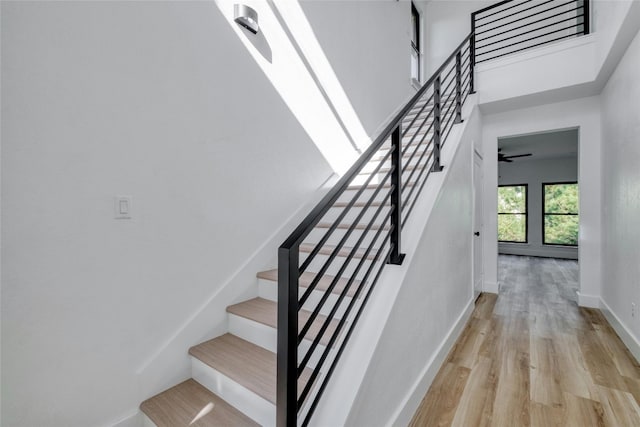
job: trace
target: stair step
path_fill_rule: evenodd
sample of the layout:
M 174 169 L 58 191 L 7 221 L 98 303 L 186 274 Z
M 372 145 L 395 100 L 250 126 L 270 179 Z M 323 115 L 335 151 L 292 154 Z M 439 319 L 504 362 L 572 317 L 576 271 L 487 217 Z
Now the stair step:
M 319 281 L 316 286 L 315 290 L 323 292 L 327 290 L 331 283 L 335 278 L 335 276 L 327 275 L 325 274 Z M 315 277 L 317 273 L 305 272 L 299 277 L 299 287 L 307 289 Z M 272 270 L 264 271 L 257 274 L 258 278 L 274 282 L 277 286 L 278 274 L 277 268 Z M 343 291 L 348 282 L 348 279 L 340 278 L 333 289 L 331 293 L 339 294 Z M 356 290 L 360 283 L 360 281 L 355 279 L 346 295 L 346 296 L 350 297 L 354 296 Z
M 238 410 L 194 380 L 189 379 L 143 402 L 139 408 L 157 427 L 196 426 L 260 426 L 255 422 Z
M 309 253 L 315 248 L 315 244 L 306 243 L 302 243 L 299 248 L 300 252 Z M 319 254 L 326 255 L 330 255 L 336 247 L 333 245 L 325 245 L 320 249 Z M 338 253 L 338 256 L 344 257 L 348 257 L 353 248 L 343 246 Z M 358 249 L 352 258 L 361 259 L 366 251 L 365 249 Z M 372 250 L 367 257 L 368 260 L 373 260 L 375 257 L 375 250 Z
M 276 354 L 228 333 L 190 348 L 189 354 L 224 375 L 271 403 L 276 404 Z M 300 393 L 309 379 L 312 371 L 306 368 L 302 373 L 298 381 L 298 389 Z M 211 424 L 215 425 L 225 425 L 223 424 Z
M 269 300 L 258 297 L 227 307 L 227 312 L 265 325 L 273 328 L 277 328 L 277 303 Z M 315 339 L 326 318 L 326 316 L 318 315 L 314 320 L 310 328 L 305 337 L 311 340 Z M 337 326 L 338 320 L 332 319 L 320 340 L 320 344 L 327 345 Z M 311 312 L 304 310 L 299 310 L 299 331 L 311 316 Z

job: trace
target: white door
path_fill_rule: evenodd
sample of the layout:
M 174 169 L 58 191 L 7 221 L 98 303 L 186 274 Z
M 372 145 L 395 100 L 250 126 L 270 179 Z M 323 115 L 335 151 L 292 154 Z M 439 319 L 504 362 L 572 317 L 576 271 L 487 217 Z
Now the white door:
M 483 181 L 482 158 L 474 149 L 473 178 L 474 197 L 473 244 L 473 283 L 474 299 L 482 292 L 483 278 L 482 243 L 483 229 Z

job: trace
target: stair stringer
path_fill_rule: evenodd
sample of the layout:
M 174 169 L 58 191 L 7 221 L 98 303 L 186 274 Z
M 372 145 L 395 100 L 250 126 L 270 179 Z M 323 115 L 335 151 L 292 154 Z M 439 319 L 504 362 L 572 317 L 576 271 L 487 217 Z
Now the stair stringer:
M 194 345 L 226 333 L 228 329 L 228 315 L 225 309 L 230 305 L 258 296 L 258 283 L 255 273 L 269 268 L 277 264 L 277 253 L 273 248 L 278 246 L 288 235 L 291 229 L 301 222 L 308 213 L 336 183 L 339 177 L 333 173 L 309 198 L 307 202 L 289 217 L 263 244 L 247 257 L 247 261 L 232 274 L 190 317 L 186 319 L 166 341 L 150 355 L 148 359 L 136 369 L 138 380 L 138 401 L 142 401 L 192 377 L 192 361 L 186 350 Z
M 431 213 L 437 206 L 453 165 L 470 158 L 473 147 L 473 139 L 481 138 L 480 115 L 477 105 L 477 96 L 470 95 L 463 109 L 464 122 L 453 128 L 442 150 L 441 156 L 444 171 L 430 175 L 403 230 L 402 252 L 407 254 L 402 266 L 387 265 L 384 270 L 341 357 L 313 416 L 310 425 L 314 426 L 373 425 L 392 424 L 418 388 L 415 384 L 407 384 L 405 388 L 397 392 L 398 397 L 391 410 L 375 417 L 375 421 L 361 419 L 359 410 L 365 398 L 370 406 L 376 406 L 378 402 L 372 403 L 372 396 L 385 394 L 369 390 L 368 380 L 379 374 L 379 353 L 394 343 L 386 341 L 385 330 L 394 310 L 408 274 L 421 261 L 416 254 L 430 221 Z M 456 324 L 464 324 L 470 313 L 472 293 L 472 280 L 469 276 L 467 294 L 464 299 L 464 309 L 456 313 Z M 472 163 L 460 166 L 470 170 Z M 443 348 L 440 352 L 446 354 L 450 348 Z M 445 338 L 442 343 L 454 342 Z M 424 357 L 424 363 L 428 360 L 434 358 Z M 427 279 L 424 286 L 430 286 Z M 419 370 L 425 366 L 423 362 Z M 470 231 L 469 243 L 472 235 Z

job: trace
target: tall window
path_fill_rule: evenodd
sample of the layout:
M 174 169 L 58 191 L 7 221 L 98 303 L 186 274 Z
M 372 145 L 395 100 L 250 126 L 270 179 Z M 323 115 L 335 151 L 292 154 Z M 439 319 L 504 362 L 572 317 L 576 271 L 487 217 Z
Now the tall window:
M 412 29 L 411 46 L 411 78 L 417 82 L 420 82 L 420 34 L 420 15 L 417 9 L 413 3 L 411 3 L 411 25 Z
M 558 245 L 577 246 L 578 242 L 579 216 L 578 212 L 579 200 L 578 186 L 576 182 L 570 182 L 568 183 L 543 183 L 543 191 L 544 203 L 543 210 L 544 214 L 543 223 L 543 243 L 550 245 Z
M 498 191 L 498 241 L 503 242 L 527 243 L 527 184 L 520 185 L 509 185 L 499 186 Z

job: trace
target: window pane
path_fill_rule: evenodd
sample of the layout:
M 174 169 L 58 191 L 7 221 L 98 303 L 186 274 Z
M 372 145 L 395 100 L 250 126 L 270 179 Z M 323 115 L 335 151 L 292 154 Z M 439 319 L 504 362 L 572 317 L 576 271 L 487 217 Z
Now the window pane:
M 417 81 L 421 80 L 420 79 L 419 72 L 419 57 L 418 53 L 414 50 L 412 48 L 411 57 L 411 77 Z
M 544 184 L 545 209 L 545 213 L 578 213 L 579 200 L 578 195 L 578 184 Z
M 498 240 L 506 242 L 519 242 L 526 243 L 526 215 L 522 214 L 509 215 L 507 214 L 498 215 Z
M 498 188 L 498 213 L 526 213 L 526 186 L 504 186 Z
M 544 224 L 544 244 L 578 245 L 578 239 L 579 217 L 576 215 L 545 215 Z

